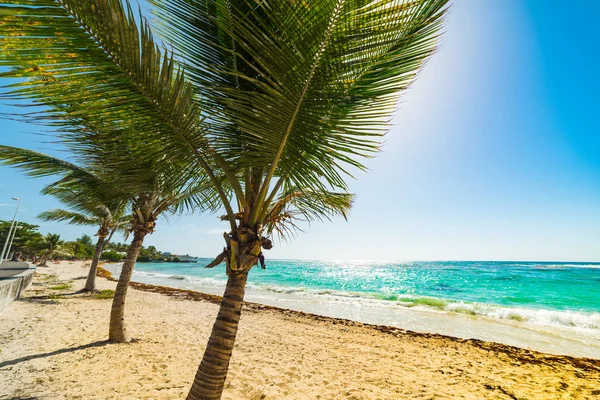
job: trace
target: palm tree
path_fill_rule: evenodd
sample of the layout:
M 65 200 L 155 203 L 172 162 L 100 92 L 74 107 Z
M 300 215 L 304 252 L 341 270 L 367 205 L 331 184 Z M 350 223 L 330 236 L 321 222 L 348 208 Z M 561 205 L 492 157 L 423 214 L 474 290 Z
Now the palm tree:
M 216 123 L 210 127 L 210 143 L 214 155 L 205 150 L 199 155 L 210 159 L 222 170 L 239 206 L 238 212 L 223 198 L 231 229 L 226 238 L 225 260 L 228 281 L 216 321 L 187 399 L 217 399 L 221 397 L 237 332 L 248 273 L 264 249 L 271 247 L 263 235 L 270 217 L 280 204 L 290 203 L 310 217 L 333 196 L 343 196 L 347 188 L 344 177 L 352 169 L 364 169 L 359 157 L 367 157 L 378 149 L 378 138 L 389 129 L 389 121 L 400 94 L 412 81 L 425 60 L 433 53 L 446 4 L 446 0 L 370 1 L 346 1 L 340 0 L 301 2 L 279 1 L 217 1 L 151 0 L 161 20 L 170 22 L 158 24 L 160 32 L 179 53 L 195 92 Z M 303 201 L 293 193 L 309 191 L 318 201 Z M 174 136 L 167 139 L 172 146 L 179 139 Z
M 38 251 L 40 251 L 41 260 L 39 265 L 47 267 L 47 263 L 48 259 L 56 253 L 60 251 L 62 246 L 63 242 L 60 238 L 60 234 L 54 234 L 48 233 L 37 245 Z
M 262 250 L 273 246 L 268 234 L 298 215 L 309 221 L 346 212 L 351 201 L 345 177 L 364 169 L 361 159 L 377 153 L 401 93 L 411 84 L 426 59 L 434 53 L 448 0 L 310 0 L 299 2 L 284 0 L 149 0 L 155 6 L 156 25 L 164 41 L 174 48 L 174 54 L 157 49 L 144 18 L 140 36 L 128 5 L 123 9 L 118 0 L 38 0 L 48 8 L 23 7 L 23 14 L 6 7 L 15 16 L 8 26 L 6 50 L 0 56 L 0 65 L 13 67 L 10 77 L 33 77 L 10 92 L 16 100 L 31 99 L 46 104 L 70 104 L 68 112 L 57 107 L 49 114 L 31 114 L 25 117 L 36 122 L 52 122 L 68 132 L 64 137 L 77 144 L 88 140 L 91 133 L 78 129 L 83 115 L 94 127 L 116 123 L 121 127 L 110 135 L 94 135 L 94 146 L 80 146 L 89 157 L 96 157 L 96 148 L 110 147 L 124 139 L 132 144 L 129 155 L 110 158 L 114 170 L 130 170 L 140 158 L 152 163 L 152 173 L 172 177 L 174 161 L 185 167 L 174 175 L 182 176 L 195 170 L 207 176 L 217 192 L 229 226 L 225 239 L 226 247 L 210 266 L 225 261 L 228 280 L 220 309 L 188 399 L 217 399 L 221 397 L 238 328 L 248 273 L 262 258 Z M 68 78 L 69 84 L 41 90 L 43 80 Z M 149 173 L 148 169 L 138 169 L 132 182 Z M 52 63 L 43 57 L 52 53 Z M 42 24 L 29 24 L 39 18 Z
M 55 209 L 41 213 L 38 218 L 48 221 L 67 221 L 71 224 L 93 226 L 98 226 L 96 249 L 83 291 L 94 291 L 97 266 L 103 249 L 110 240 L 115 231 L 119 230 L 126 234 L 126 226 L 130 218 L 123 214 L 128 203 L 127 195 L 113 185 L 106 182 L 95 167 L 91 165 L 80 166 L 39 152 L 7 146 L 0 145 L 0 163 L 17 166 L 27 170 L 30 177 L 60 175 L 61 179 L 44 187 L 41 193 L 54 196 L 72 208 L 71 210 Z
M 40 0 L 33 2 L 10 1 L 0 4 L 0 14 L 10 15 L 11 24 L 0 24 L 0 35 L 3 39 L 3 50 L 0 54 L 0 67 L 10 67 L 1 77 L 29 79 L 18 83 L 12 82 L 6 86 L 5 100 L 33 100 L 31 107 L 47 106 L 40 111 L 14 115 L 28 122 L 53 125 L 60 133 L 60 138 L 70 151 L 111 182 L 111 186 L 95 185 L 104 195 L 125 198 L 132 204 L 131 229 L 133 238 L 123 265 L 112 306 L 109 339 L 120 342 L 129 340 L 124 321 L 124 309 L 128 283 L 145 236 L 154 232 L 157 217 L 168 211 L 180 212 L 184 208 L 215 208 L 212 185 L 206 185 L 205 174 L 192 165 L 167 147 L 142 146 L 145 135 L 163 135 L 184 128 L 191 132 L 201 131 L 198 106 L 192 99 L 193 94 L 181 71 L 175 67 L 173 54 L 160 49 L 154 42 L 146 20 L 139 27 L 128 1 L 123 5 L 119 0 L 95 0 L 82 2 L 74 0 Z M 20 166 L 30 170 L 30 176 L 40 176 L 79 172 L 72 164 L 60 159 L 0 145 L 0 157 L 6 164 Z M 153 168 L 159 162 L 168 167 L 160 169 Z
M 77 194 L 77 199 L 83 201 L 82 207 L 85 207 L 86 212 L 78 212 L 73 210 L 57 209 L 48 210 L 38 215 L 38 218 L 47 221 L 67 221 L 69 224 L 99 227 L 96 235 L 98 239 L 95 246 L 95 251 L 83 291 L 91 292 L 95 291 L 95 279 L 97 271 L 97 267 L 103 250 L 110 241 L 117 230 L 127 233 L 126 227 L 129 221 L 129 216 L 123 215 L 125 209 L 116 210 L 113 213 L 105 204 L 93 204 L 89 201 L 89 197 L 84 193 L 81 192 Z
M 116 228 L 125 224 L 133 235 L 133 239 L 127 250 L 127 254 L 122 266 L 111 309 L 109 328 L 109 339 L 118 342 L 127 342 L 131 340 L 125 324 L 125 306 L 127 290 L 135 264 L 145 237 L 154 232 L 157 218 L 169 212 L 174 213 L 195 209 L 206 210 L 215 208 L 214 191 L 200 175 L 194 179 L 172 180 L 160 173 L 153 175 L 146 175 L 143 181 L 132 182 L 128 173 L 108 169 L 105 165 L 110 165 L 110 156 L 118 153 L 118 149 L 103 152 L 104 167 L 102 173 L 98 173 L 98 166 L 91 164 L 79 166 L 54 157 L 30 150 L 0 145 L 0 162 L 25 169 L 32 176 L 63 175 L 60 180 L 46 187 L 42 192 L 56 196 L 79 211 L 53 210 L 39 215 L 45 219 L 67 221 L 78 224 L 99 223 L 109 223 L 107 230 L 98 234 L 106 236 L 111 223 Z M 121 217 L 117 220 L 98 199 L 102 198 L 106 199 L 109 195 L 113 196 L 112 204 L 130 204 L 132 212 L 129 217 Z M 102 242 L 96 249 L 97 255 L 101 254 Z M 171 168 L 181 171 L 178 164 L 172 164 Z M 128 181 L 130 185 L 119 184 Z M 91 213 L 97 213 L 94 219 Z M 125 146 L 122 141 L 119 146 Z M 89 215 L 82 214 L 82 210 Z M 149 165 L 148 170 L 153 171 Z
M 160 185 L 160 181 L 156 179 L 154 191 L 138 193 L 132 202 L 132 210 L 131 228 L 133 235 L 133 240 L 127 251 L 126 257 L 123 263 L 111 309 L 109 339 L 118 342 L 129 342 L 131 337 L 126 328 L 125 319 L 125 303 L 128 285 L 138 256 L 146 236 L 154 232 L 156 225 L 156 220 L 162 215 L 168 212 L 176 212 L 186 208 L 198 207 L 203 210 L 207 209 L 207 204 L 213 203 L 209 199 L 212 189 L 204 183 L 193 182 L 185 188 L 170 189 Z

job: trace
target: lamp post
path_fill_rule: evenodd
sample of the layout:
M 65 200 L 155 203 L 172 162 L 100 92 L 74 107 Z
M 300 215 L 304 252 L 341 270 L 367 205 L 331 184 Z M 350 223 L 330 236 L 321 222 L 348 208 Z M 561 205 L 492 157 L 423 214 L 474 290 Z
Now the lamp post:
M 12 258 L 10 257 L 12 245 L 16 235 L 18 229 L 22 228 L 22 226 L 18 225 L 17 225 L 14 230 L 14 232 L 10 241 L 7 252 L 6 256 L 7 260 Z
M 12 199 L 19 202 L 12 222 L 1 254 L 0 257 L 0 264 L 4 262 L 4 259 L 7 248 L 8 243 L 14 227 L 19 209 L 20 208 L 21 200 L 20 198 L 13 197 Z

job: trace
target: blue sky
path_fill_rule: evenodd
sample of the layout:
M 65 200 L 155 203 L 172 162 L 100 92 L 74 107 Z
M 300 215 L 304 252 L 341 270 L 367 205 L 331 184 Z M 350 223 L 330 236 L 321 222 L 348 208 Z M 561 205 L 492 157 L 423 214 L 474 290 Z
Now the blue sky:
M 439 52 L 430 61 L 415 84 L 403 98 L 381 155 L 368 162 L 369 172 L 359 174 L 350 187 L 358 196 L 348 222 L 342 220 L 310 226 L 290 242 L 277 243 L 266 258 L 425 260 L 541 260 L 600 261 L 600 121 L 596 93 L 600 92 L 598 38 L 593 19 L 600 13 L 600 2 L 519 1 L 515 0 L 495 1 L 456 0 L 451 10 Z M 146 241 L 162 250 L 204 256 L 217 255 L 223 246 L 221 234 L 227 228 L 214 216 L 187 215 L 159 221 L 158 229 Z M 46 180 L 26 178 L 20 171 L 0 166 L 0 219 L 10 219 L 15 210 L 13 196 L 23 197 L 21 220 L 42 225 L 42 232 L 58 232 L 66 239 L 73 239 L 83 232 L 93 234 L 95 230 L 52 223 L 42 223 L 34 217 L 40 212 L 59 205 L 54 199 L 38 194 Z M 42 150 L 51 149 L 36 132 L 37 127 L 1 120 L 0 143 Z

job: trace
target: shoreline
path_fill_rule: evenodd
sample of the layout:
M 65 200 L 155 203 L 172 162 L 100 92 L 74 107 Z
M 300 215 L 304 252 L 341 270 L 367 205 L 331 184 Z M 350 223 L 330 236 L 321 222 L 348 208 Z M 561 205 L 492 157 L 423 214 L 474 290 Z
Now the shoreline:
M 600 396 L 600 360 L 546 354 L 496 343 L 414 332 L 396 328 L 322 316 L 246 302 L 223 398 L 256 400 L 263 399 L 429 399 L 433 398 L 526 399 L 592 399 Z M 126 315 L 128 329 L 136 340 L 125 345 L 106 342 L 111 299 L 95 299 L 89 295 L 76 293 L 83 285 L 87 269 L 79 263 L 63 264 L 39 269 L 32 286 L 21 299 L 0 313 L 0 386 L 8 398 L 29 397 L 65 399 L 133 399 L 140 398 L 169 399 L 185 397 L 197 368 L 217 312 L 219 297 L 188 290 L 133 283 L 128 293 Z M 115 281 L 97 278 L 99 290 L 115 289 Z
M 426 338 L 436 338 L 470 344 L 488 350 L 514 354 L 520 361 L 527 362 L 542 356 L 546 359 L 553 361 L 567 361 L 580 368 L 590 368 L 600 372 L 600 358 L 578 357 L 561 354 L 552 354 L 502 343 L 472 338 L 467 339 L 444 334 L 419 332 L 391 326 L 367 323 L 348 319 L 327 316 L 248 301 L 244 301 L 244 306 L 242 313 L 246 310 L 257 312 L 264 310 L 274 311 L 285 315 L 306 318 L 313 320 L 345 325 L 361 327 L 372 329 L 394 336 L 402 335 Z M 129 286 L 138 290 L 155 293 L 184 300 L 209 302 L 218 305 L 221 301 L 221 296 L 199 292 L 192 290 L 166 286 L 156 285 L 139 282 L 131 281 Z M 97 275 L 115 282 L 119 280 L 114 278 L 110 272 L 99 265 Z
M 484 314 L 469 314 L 431 307 L 408 307 L 400 305 L 395 301 L 353 296 L 339 296 L 334 293 L 322 294 L 281 287 L 277 290 L 265 289 L 250 282 L 246 289 L 246 301 L 338 319 L 345 319 L 375 325 L 388 326 L 421 333 L 432 333 L 465 339 L 475 339 L 499 343 L 549 354 L 600 359 L 600 331 L 565 325 L 554 326 L 529 322 L 527 317 L 520 319 L 490 317 Z M 179 273 L 172 275 L 146 271 L 141 267 L 133 272 L 132 281 L 153 285 L 188 290 L 215 295 L 222 294 L 226 281 L 213 278 L 189 279 Z M 557 315 L 562 311 L 538 310 L 545 319 L 565 317 Z M 119 264 L 106 263 L 104 267 L 117 276 L 120 270 Z M 510 315 L 520 310 L 496 308 L 497 312 L 506 312 Z M 527 314 L 530 310 L 524 309 L 519 312 Z

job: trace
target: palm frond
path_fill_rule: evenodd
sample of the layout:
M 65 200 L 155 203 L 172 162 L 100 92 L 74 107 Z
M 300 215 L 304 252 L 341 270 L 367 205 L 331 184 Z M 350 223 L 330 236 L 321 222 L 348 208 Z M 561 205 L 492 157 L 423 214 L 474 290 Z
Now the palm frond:
M 45 221 L 49 221 L 66 222 L 70 224 L 78 225 L 93 226 L 97 226 L 101 224 L 101 222 L 98 218 L 80 213 L 63 209 L 53 209 L 46 211 L 39 214 L 37 217 Z
M 263 172 L 257 202 L 266 210 L 269 204 L 260 204 L 268 195 L 273 176 L 283 178 L 289 185 L 327 190 L 327 186 L 345 190 L 344 174 L 349 173 L 349 167 L 363 169 L 360 157 L 368 157 L 378 150 L 381 136 L 388 130 L 391 117 L 400 95 L 410 84 L 425 61 L 434 51 L 447 0 L 343 0 L 294 2 L 287 0 L 256 2 L 252 0 L 213 1 L 207 0 L 151 0 L 157 9 L 160 33 L 178 49 L 186 67 L 186 73 L 205 108 L 216 111 L 211 117 L 210 139 L 217 152 L 234 165 L 259 169 Z
M 131 207 L 143 220 L 152 209 L 179 209 L 177 203 L 190 207 L 195 202 L 193 195 L 180 200 L 174 193 L 191 194 L 201 171 L 211 183 L 226 211 L 234 237 L 237 227 L 230 194 L 234 193 L 242 216 L 239 223 L 249 227 L 271 224 L 271 231 L 287 221 L 325 219 L 347 211 L 351 203 L 345 179 L 355 169 L 363 169 L 362 159 L 377 152 L 399 98 L 435 49 L 448 0 L 266 0 L 149 0 L 157 8 L 156 19 L 160 34 L 176 50 L 164 51 L 155 44 L 147 22 L 142 17 L 139 29 L 129 3 L 118 0 L 8 0 L 0 5 L 0 37 L 4 46 L 0 54 L 0 67 L 11 67 L 6 77 L 31 79 L 8 86 L 7 100 L 32 100 L 46 109 L 24 115 L 29 120 L 55 126 L 61 133 L 60 140 L 84 162 L 119 175 L 117 184 L 137 193 Z M 73 180 L 65 175 L 60 185 Z
M 199 175 L 199 179 L 191 181 L 186 187 L 180 188 L 171 195 L 161 208 L 161 210 L 168 208 L 171 213 L 178 214 L 185 212 L 191 213 L 198 212 L 214 212 L 221 208 L 220 198 L 218 194 L 215 190 L 211 180 L 204 175 Z M 228 183 L 224 178 L 221 183 L 223 188 L 228 188 Z
M 106 146 L 111 143 L 116 147 L 123 144 L 123 132 L 139 140 L 151 133 L 176 135 L 174 131 L 187 133 L 189 138 L 202 136 L 188 134 L 199 130 L 200 114 L 191 98 L 192 92 L 181 70 L 176 67 L 172 54 L 160 48 L 154 41 L 148 23 L 141 17 L 139 27 L 129 1 L 111 0 L 4 0 L 0 6 L 0 36 L 2 43 L 0 54 L 0 67 L 9 67 L 11 71 L 1 74 L 5 78 L 31 78 L 7 85 L 8 93 L 2 95 L 5 101 L 32 100 L 35 106 L 46 106 L 41 110 L 19 115 L 27 120 L 54 126 L 64 135 L 63 139 L 73 145 L 86 157 L 97 157 L 97 149 L 90 145 L 92 140 L 102 140 Z M 134 167 L 140 159 L 151 160 L 173 153 L 165 152 L 166 144 L 156 151 L 149 147 L 129 166 Z M 120 162 L 124 163 L 128 160 L 124 155 Z
M 80 179 L 95 179 L 94 175 L 86 169 L 77 165 L 59 158 L 38 152 L 30 150 L 14 147 L 4 145 L 0 145 L 0 163 L 5 165 L 17 167 L 25 170 L 29 176 L 35 177 L 39 177 L 57 175 L 65 175 L 69 174 Z
M 295 231 L 302 231 L 299 224 L 315 221 L 331 220 L 334 216 L 341 216 L 346 220 L 353 203 L 354 195 L 349 193 L 342 193 L 302 190 L 298 188 L 290 188 L 282 193 L 271 205 L 270 210 L 265 219 L 265 230 L 268 235 L 276 234 L 283 239 L 293 235 Z

